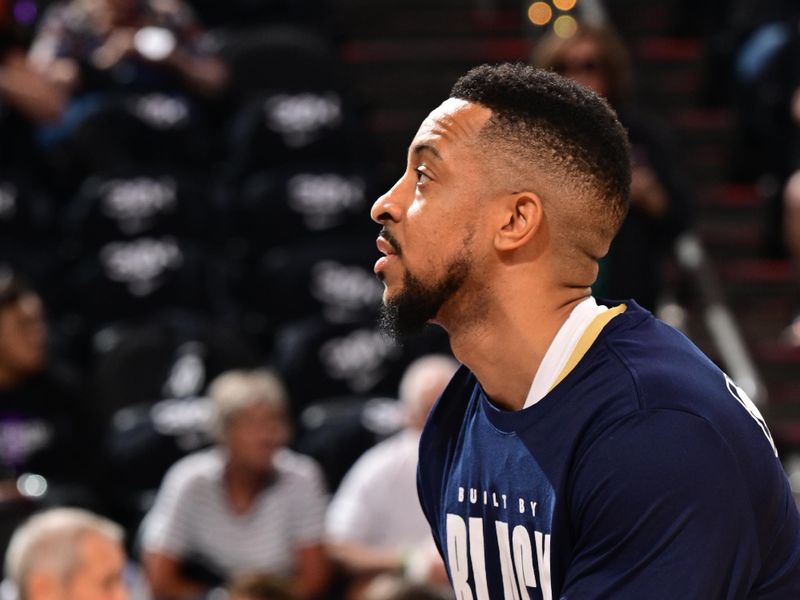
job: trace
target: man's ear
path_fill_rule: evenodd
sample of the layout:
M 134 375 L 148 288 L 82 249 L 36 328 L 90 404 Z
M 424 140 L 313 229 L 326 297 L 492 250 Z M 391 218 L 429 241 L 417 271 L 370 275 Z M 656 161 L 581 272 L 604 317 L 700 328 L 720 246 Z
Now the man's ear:
M 510 251 L 518 249 L 529 242 L 540 228 L 544 218 L 542 201 L 538 194 L 529 191 L 512 194 L 503 199 L 500 218 L 500 227 L 496 230 L 494 240 L 495 248 L 499 251 Z

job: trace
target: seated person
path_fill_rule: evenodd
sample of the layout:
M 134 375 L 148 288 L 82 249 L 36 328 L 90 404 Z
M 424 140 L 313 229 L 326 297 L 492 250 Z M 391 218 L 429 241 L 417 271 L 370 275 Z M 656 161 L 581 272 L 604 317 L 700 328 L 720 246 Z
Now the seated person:
M 43 173 L 41 152 L 35 141 L 35 127 L 59 120 L 61 116 L 66 99 L 60 89 L 34 67 L 28 57 L 26 45 L 12 23 L 10 3 L 6 3 L 6 10 L 0 1 L 0 141 L 0 179 L 12 174 L 16 177 L 23 175 L 32 175 L 36 180 Z M 0 221 L 4 211 L 0 199 Z
M 795 279 L 796 293 L 800 296 L 800 169 L 789 178 L 784 190 L 784 219 L 783 223 L 785 240 L 793 268 L 793 272 Z M 800 303 L 798 303 L 798 312 L 783 332 L 783 339 L 789 346 L 800 347 Z
M 211 96 L 223 90 L 227 79 L 227 71 L 223 63 L 202 45 L 202 32 L 189 7 L 180 0 L 73 0 L 56 4 L 46 13 L 30 52 L 33 63 L 66 93 L 71 95 L 80 89 L 90 92 L 105 88 L 138 91 L 162 91 L 175 90 Z
M 792 264 L 796 288 L 794 293 L 798 294 L 796 312 L 789 325 L 784 329 L 782 336 L 784 342 L 793 347 L 800 347 L 800 169 L 797 169 L 789 178 L 785 185 L 783 193 L 784 212 L 783 217 L 783 235 L 786 247 Z M 791 112 L 796 134 L 800 132 L 800 86 L 794 93 L 791 105 Z
M 81 178 L 94 171 L 110 171 L 124 163 L 143 164 L 148 157 L 148 147 L 161 165 L 174 153 L 187 160 L 196 153 L 197 138 L 203 123 L 201 116 L 203 101 L 218 96 L 227 87 L 228 69 L 206 46 L 202 31 L 188 6 L 181 0 L 71 0 L 54 4 L 46 13 L 29 52 L 30 61 L 67 100 L 58 122 L 40 126 L 37 131 L 38 142 L 50 153 L 59 172 L 58 184 L 73 193 Z M 170 152 L 164 154 L 161 141 L 188 135 L 190 139 L 168 143 Z
M 14 109 L 21 117 L 33 122 L 48 122 L 58 118 L 63 108 L 63 99 L 57 87 L 53 85 L 40 73 L 30 63 L 22 46 L 12 45 L 6 47 L 0 40 L 0 116 L 7 110 Z M 0 27 L 0 39 L 7 34 Z
M 155 501 L 141 528 L 142 563 L 156 598 L 191 598 L 211 587 L 244 572 L 259 571 L 290 580 L 292 591 L 302 598 L 315 597 L 325 590 L 328 582 L 328 567 L 321 543 L 326 497 L 321 470 L 311 459 L 292 452 L 285 447 L 290 438 L 286 393 L 282 384 L 273 374 L 262 371 L 228 371 L 213 381 L 208 392 L 217 409 L 217 447 L 190 455 L 176 463 L 167 473 Z
M 123 579 L 125 556 L 123 545 L 123 530 L 115 523 L 86 511 L 72 508 L 56 508 L 35 515 L 17 529 L 11 541 L 5 560 L 5 577 L 14 587 L 19 598 L 26 600 L 127 600 L 128 594 Z
M 533 56 L 534 66 L 552 70 L 588 88 L 609 101 L 628 133 L 633 161 L 629 212 L 605 259 L 601 263 L 601 270 L 595 286 L 595 295 L 610 298 L 633 298 L 646 309 L 655 310 L 663 289 L 663 261 L 670 253 L 675 240 L 688 226 L 692 191 L 669 136 L 664 128 L 631 100 L 632 72 L 628 52 L 619 36 L 609 26 L 595 26 L 582 23 L 574 36 L 563 39 L 551 31 L 539 41 Z
M 80 398 L 70 378 L 48 363 L 46 348 L 48 333 L 43 303 L 39 295 L 20 278 L 9 271 L 0 269 L 0 498 L 11 502 L 19 494 L 17 478 L 27 474 L 35 474 L 48 480 L 48 494 L 54 502 L 91 503 L 90 485 L 94 470 L 92 441 L 96 440 L 97 426 L 87 407 Z
M 352 467 L 342 482 L 330 505 L 326 520 L 326 535 L 329 552 L 353 579 L 349 598 L 360 598 L 364 586 L 377 574 L 403 572 L 412 579 L 431 580 L 441 583 L 446 582 L 443 566 L 433 543 L 429 525 L 419 505 L 416 483 L 419 437 L 430 409 L 453 375 L 458 365 L 454 359 L 444 355 L 428 355 L 413 362 L 406 370 L 400 384 L 399 394 L 406 416 L 406 428 L 367 451 Z

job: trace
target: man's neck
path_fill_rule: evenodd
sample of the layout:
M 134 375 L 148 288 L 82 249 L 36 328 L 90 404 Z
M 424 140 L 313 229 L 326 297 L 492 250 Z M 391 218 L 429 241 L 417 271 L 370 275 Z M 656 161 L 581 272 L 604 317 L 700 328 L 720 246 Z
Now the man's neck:
M 587 289 L 567 289 L 560 293 L 532 295 L 533 300 L 521 304 L 518 300 L 505 303 L 501 301 L 489 308 L 481 322 L 461 327 L 447 327 L 454 356 L 474 373 L 486 393 L 495 405 L 508 410 L 519 410 L 524 406 L 531 384 L 539 366 L 555 336 L 574 308 L 589 295 Z

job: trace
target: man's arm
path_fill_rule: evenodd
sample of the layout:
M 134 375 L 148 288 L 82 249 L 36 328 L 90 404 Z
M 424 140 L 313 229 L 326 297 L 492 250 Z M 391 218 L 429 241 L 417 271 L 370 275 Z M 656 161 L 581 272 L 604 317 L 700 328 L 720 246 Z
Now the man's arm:
M 195 598 L 208 587 L 187 578 L 183 572 L 183 561 L 192 547 L 192 532 L 194 528 L 205 524 L 193 522 L 192 507 L 195 494 L 192 489 L 192 479 L 185 469 L 186 463 L 178 463 L 169 470 L 162 483 L 153 506 L 143 521 L 141 529 L 142 562 L 145 573 L 155 597 L 169 599 L 182 599 Z
M 572 485 L 571 507 L 576 531 L 575 555 L 568 568 L 561 597 L 565 600 L 588 600 L 605 598 L 658 600 L 676 598 L 701 600 L 745 597 L 759 569 L 759 554 L 753 510 L 742 475 L 729 447 L 708 422 L 686 412 L 653 410 L 641 412 L 618 423 L 594 443 L 576 469 Z

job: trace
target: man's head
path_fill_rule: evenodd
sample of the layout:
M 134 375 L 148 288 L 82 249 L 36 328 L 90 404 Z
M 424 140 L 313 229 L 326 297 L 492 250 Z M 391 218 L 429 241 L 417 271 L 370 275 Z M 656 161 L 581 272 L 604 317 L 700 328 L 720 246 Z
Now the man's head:
M 57 508 L 35 515 L 17 529 L 12 538 L 6 555 L 5 574 L 18 588 L 21 600 L 126 600 L 127 594 L 123 580 L 125 554 L 122 545 L 123 531 L 117 524 L 85 511 L 77 509 Z
M 557 75 L 518 63 L 473 68 L 455 84 L 450 98 L 428 116 L 412 141 L 405 174 L 372 208 L 372 218 L 383 226 L 379 247 L 387 256 L 375 265 L 386 286 L 384 297 L 386 325 L 400 333 L 412 331 L 432 320 L 450 326 L 456 317 L 461 327 L 479 318 L 491 299 L 503 291 L 495 288 L 524 277 L 541 282 L 540 291 L 558 288 L 589 289 L 597 275 L 597 260 L 604 256 L 627 211 L 630 170 L 626 133 L 606 102 L 593 93 Z
M 43 304 L 38 294 L 23 281 L 7 271 L 0 271 L 0 382 L 15 382 L 41 370 L 45 367 L 46 344 L 47 335 Z
M 229 460 L 241 468 L 257 473 L 269 473 L 272 469 L 272 461 L 275 453 L 289 442 L 290 432 L 287 409 L 287 393 L 283 384 L 275 374 L 265 370 L 250 371 L 234 370 L 222 374 L 210 384 L 208 394 L 215 403 L 217 421 L 215 431 L 219 441 L 226 449 Z
M 410 364 L 404 373 L 399 386 L 399 398 L 403 405 L 406 415 L 407 423 L 410 428 L 417 430 L 421 430 L 434 403 L 450 381 L 458 367 L 458 363 L 450 356 L 434 354 L 425 356 L 416 360 Z

